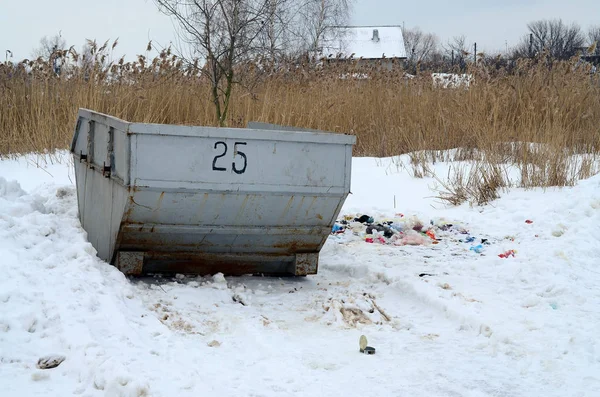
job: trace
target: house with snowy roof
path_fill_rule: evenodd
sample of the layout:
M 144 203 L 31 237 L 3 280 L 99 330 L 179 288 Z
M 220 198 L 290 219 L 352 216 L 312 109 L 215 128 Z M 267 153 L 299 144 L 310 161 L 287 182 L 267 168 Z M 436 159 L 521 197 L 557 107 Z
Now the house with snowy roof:
M 330 61 L 344 61 L 350 59 L 354 59 L 366 64 L 380 63 L 382 62 L 390 68 L 394 61 L 403 60 L 407 58 L 401 26 L 345 26 L 329 28 L 324 36 L 320 50 L 320 56 Z

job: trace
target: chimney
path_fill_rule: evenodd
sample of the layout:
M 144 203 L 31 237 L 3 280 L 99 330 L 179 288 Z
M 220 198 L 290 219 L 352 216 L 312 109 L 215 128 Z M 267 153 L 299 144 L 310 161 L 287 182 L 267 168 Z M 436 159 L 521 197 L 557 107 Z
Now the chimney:
M 380 41 L 379 36 L 379 34 L 378 29 L 373 29 L 373 35 L 372 39 L 373 41 L 378 42 Z

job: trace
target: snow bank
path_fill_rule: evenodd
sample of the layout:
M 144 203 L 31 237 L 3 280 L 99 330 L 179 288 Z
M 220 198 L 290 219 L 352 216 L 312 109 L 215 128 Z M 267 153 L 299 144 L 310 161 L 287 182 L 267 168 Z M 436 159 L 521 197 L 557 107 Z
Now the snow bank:
M 69 178 L 69 164 L 36 168 L 21 160 L 0 163 L 0 331 L 0 388 L 2 396 L 49 395 L 115 396 L 366 395 L 493 396 L 600 396 L 600 350 L 597 339 L 600 322 L 597 305 L 600 300 L 600 233 L 600 175 L 582 182 L 573 188 L 525 191 L 515 188 L 488 206 L 446 208 L 434 198 L 434 178 L 413 179 L 408 168 L 395 166 L 388 160 L 354 159 L 352 191 L 341 215 L 368 214 L 379 220 L 400 213 L 427 221 L 441 218 L 459 221 L 475 239 L 487 238 L 490 242 L 480 254 L 469 249 L 474 243 L 459 242 L 460 235 L 443 235 L 438 245 L 398 246 L 366 243 L 361 235 L 350 232 L 331 236 L 321 253 L 319 275 L 298 279 L 250 277 L 192 277 L 128 279 L 97 257 L 78 221 L 75 190 Z M 358 340 L 363 333 L 378 353 L 367 357 L 358 352 Z M 504 259 L 497 255 L 513 248 L 517 256 Z M 45 363 L 54 364 L 64 358 L 55 368 L 41 369 Z

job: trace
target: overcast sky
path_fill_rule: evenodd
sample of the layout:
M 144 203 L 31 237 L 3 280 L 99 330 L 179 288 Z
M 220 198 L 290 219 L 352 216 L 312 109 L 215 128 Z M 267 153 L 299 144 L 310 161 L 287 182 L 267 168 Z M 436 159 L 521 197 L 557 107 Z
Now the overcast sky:
M 68 44 L 80 49 L 87 38 L 102 42 L 119 38 L 119 43 L 114 57 L 124 54 L 133 55 L 143 53 L 150 38 L 165 47 L 174 37 L 171 20 L 158 12 L 153 0 L 32 0 L 26 1 L 0 0 L 0 55 L 3 62 L 7 50 L 12 50 L 15 60 L 31 57 L 32 50 L 39 45 L 40 37 L 61 34 Z M 561 18 L 566 22 L 578 22 L 586 31 L 590 25 L 600 25 L 600 8 L 598 0 L 499 0 L 471 0 L 446 2 L 441 0 L 417 1 L 377 0 L 356 0 L 351 23 L 355 25 L 404 25 L 409 28 L 417 26 L 426 31 L 436 33 L 443 42 L 454 36 L 466 35 L 468 43 L 478 42 L 478 50 L 497 52 L 516 44 L 521 36 L 526 33 L 526 24 L 532 20 Z

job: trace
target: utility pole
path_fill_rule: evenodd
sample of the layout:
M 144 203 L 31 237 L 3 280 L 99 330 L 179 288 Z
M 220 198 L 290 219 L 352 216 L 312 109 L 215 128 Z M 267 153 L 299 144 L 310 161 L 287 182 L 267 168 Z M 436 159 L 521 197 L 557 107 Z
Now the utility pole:
M 5 63 L 8 63 L 8 56 L 9 58 L 8 53 L 12 59 L 13 55 L 12 51 L 11 51 L 7 49 L 5 52 Z
M 477 44 L 475 41 L 474 46 L 474 63 L 477 63 Z
M 529 57 L 531 58 L 533 55 L 533 33 L 530 33 L 529 50 Z

